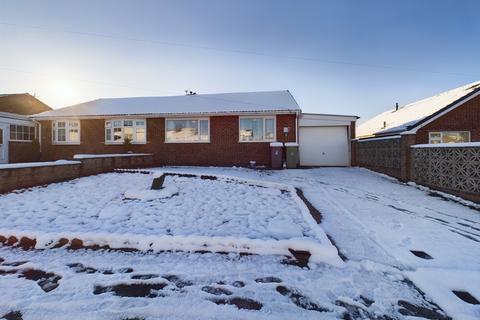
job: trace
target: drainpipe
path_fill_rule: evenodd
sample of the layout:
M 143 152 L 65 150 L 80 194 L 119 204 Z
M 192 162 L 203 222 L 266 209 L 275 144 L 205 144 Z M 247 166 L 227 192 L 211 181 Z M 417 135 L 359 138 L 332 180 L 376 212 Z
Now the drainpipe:
M 34 120 L 32 119 L 33 122 L 38 125 L 38 134 L 39 148 L 40 154 L 42 151 L 42 141 L 41 136 L 42 132 L 41 127 L 41 123 L 36 120 Z
M 298 119 L 300 115 L 300 112 L 297 112 L 296 115 L 295 125 L 296 133 L 296 141 L 294 141 L 298 144 L 299 140 L 298 133 L 299 135 L 299 130 L 298 125 L 299 121 Z

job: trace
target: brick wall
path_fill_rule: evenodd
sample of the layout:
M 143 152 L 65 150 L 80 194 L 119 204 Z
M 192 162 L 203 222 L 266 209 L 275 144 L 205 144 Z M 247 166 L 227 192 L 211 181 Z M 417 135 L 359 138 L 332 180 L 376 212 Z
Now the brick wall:
M 9 157 L 9 163 L 32 162 L 38 161 L 40 159 L 39 146 L 33 142 L 22 142 L 8 141 Z
M 443 191 L 458 195 L 462 197 L 473 201 L 480 202 L 480 147 L 475 147 L 417 147 L 411 148 L 411 166 L 412 180 L 419 184 Z
M 51 121 L 42 121 L 42 160 L 71 159 L 74 154 L 85 153 L 123 153 L 129 151 L 137 153 L 153 153 L 155 165 L 182 165 L 247 166 L 252 159 L 259 165 L 270 165 L 270 150 L 269 143 L 263 142 L 257 142 L 239 143 L 239 116 L 211 116 L 210 121 L 210 143 L 165 143 L 165 118 L 147 118 L 147 144 L 132 145 L 127 151 L 123 145 L 108 145 L 104 143 L 104 119 L 81 120 L 81 145 L 52 145 Z M 284 142 L 294 142 L 296 138 L 295 121 L 296 115 L 291 114 L 287 115 L 277 115 L 277 140 Z M 289 127 L 291 131 L 287 134 L 283 133 L 283 127 Z
M 468 101 L 459 107 L 451 111 L 426 125 L 417 131 L 416 138 L 416 144 L 429 144 L 429 132 L 434 131 L 470 131 L 472 143 L 480 141 L 480 96 L 478 96 Z
M 151 167 L 153 164 L 153 155 L 143 155 L 141 156 L 109 157 L 101 158 L 82 159 L 81 162 L 74 163 L 39 166 L 4 168 L 0 168 L 0 194 L 14 190 L 69 180 L 85 176 L 112 171 L 116 168 L 136 168 Z

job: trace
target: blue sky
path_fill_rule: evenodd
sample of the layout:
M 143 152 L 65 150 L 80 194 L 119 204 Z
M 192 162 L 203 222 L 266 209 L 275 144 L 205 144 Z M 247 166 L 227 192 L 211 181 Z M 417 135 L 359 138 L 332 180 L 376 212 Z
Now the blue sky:
M 238 91 L 291 90 L 303 110 L 308 112 L 358 115 L 365 119 L 394 106 L 395 102 L 403 104 L 480 79 L 480 66 L 478 62 L 480 25 L 478 18 L 480 3 L 476 1 L 410 1 L 353 1 L 218 1 L 47 1 L 2 0 L 0 14 L 0 89 L 1 93 L 18 92 L 32 92 L 53 107 L 60 107 L 87 100 L 106 97 L 168 95 L 182 94 L 185 89 L 205 93 Z

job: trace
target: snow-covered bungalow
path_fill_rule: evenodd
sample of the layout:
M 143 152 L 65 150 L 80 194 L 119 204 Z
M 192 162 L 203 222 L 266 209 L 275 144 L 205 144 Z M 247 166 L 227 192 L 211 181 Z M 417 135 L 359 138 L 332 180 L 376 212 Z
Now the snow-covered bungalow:
M 366 121 L 357 127 L 357 138 L 364 140 L 370 138 L 399 138 L 399 135 L 415 135 L 415 144 L 442 143 L 459 143 L 480 141 L 480 80 L 439 94 L 431 97 L 402 106 L 397 106 Z
M 27 93 L 21 94 L 0 94 L 0 164 L 4 163 L 21 162 L 29 162 L 38 160 L 38 142 L 35 141 L 37 136 L 37 124 L 27 116 L 52 109 L 39 100 Z
M 413 146 L 417 148 L 462 147 L 467 146 L 471 148 L 475 147 L 480 140 L 480 81 L 468 84 L 404 106 L 399 106 L 380 114 L 358 126 L 357 131 L 357 138 L 354 144 L 355 163 L 360 166 L 391 175 L 405 181 L 412 179 L 412 169 L 415 165 L 411 150 Z M 437 156 L 435 163 L 429 164 L 427 168 L 438 170 L 441 161 Z M 456 164 L 460 166 L 471 162 L 465 159 L 459 159 Z M 417 180 L 420 173 L 416 172 Z
M 300 143 L 300 163 L 304 165 L 328 165 L 349 166 L 351 159 L 351 140 L 354 136 L 356 116 L 302 114 L 299 106 L 289 91 L 279 91 L 212 94 L 191 94 L 179 96 L 122 98 L 100 99 L 72 106 L 40 113 L 33 117 L 41 126 L 42 160 L 70 159 L 76 154 L 105 154 L 131 152 L 138 153 L 150 153 L 154 155 L 156 164 L 163 165 L 185 165 L 246 166 L 253 162 L 257 165 L 269 166 L 271 158 L 270 142 Z

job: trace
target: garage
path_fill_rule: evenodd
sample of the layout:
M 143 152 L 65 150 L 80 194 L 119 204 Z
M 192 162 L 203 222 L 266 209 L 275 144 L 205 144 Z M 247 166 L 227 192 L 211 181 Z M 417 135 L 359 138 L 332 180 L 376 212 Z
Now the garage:
M 299 119 L 299 157 L 301 166 L 349 166 L 351 163 L 351 155 L 350 144 L 352 133 L 351 125 L 355 123 L 357 117 L 351 116 L 319 115 L 320 114 L 302 114 Z

